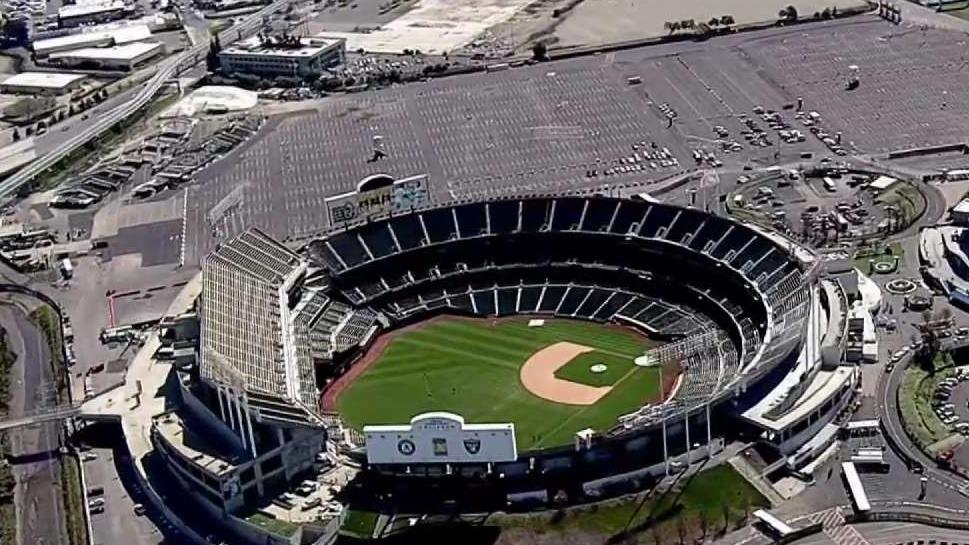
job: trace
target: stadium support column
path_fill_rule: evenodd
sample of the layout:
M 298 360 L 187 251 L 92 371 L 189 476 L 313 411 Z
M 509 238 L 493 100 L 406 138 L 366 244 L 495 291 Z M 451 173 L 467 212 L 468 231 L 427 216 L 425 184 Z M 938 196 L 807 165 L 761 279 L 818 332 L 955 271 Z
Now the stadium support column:
M 245 425 L 242 414 L 242 407 L 239 392 L 233 390 L 232 394 L 235 404 L 236 415 L 238 426 L 236 430 L 239 435 L 243 445 L 243 447 L 247 447 L 247 440 L 245 430 Z
M 708 460 L 712 458 L 713 454 L 712 449 L 711 424 L 710 420 L 711 416 L 710 409 L 710 403 L 709 400 L 706 404 L 706 424 L 707 446 Z
M 241 396 L 242 408 L 244 416 L 244 429 L 242 433 L 248 435 L 249 448 L 253 458 L 257 458 L 258 456 L 255 443 L 250 410 L 249 410 L 247 393 L 243 391 Z
M 232 398 L 229 391 L 223 386 L 219 386 L 218 389 L 220 401 L 220 409 L 223 413 L 222 418 L 229 426 L 233 431 L 236 427 L 232 404 Z M 222 405 L 223 401 L 225 405 L 224 410 Z
M 691 450 L 690 435 L 689 426 L 690 410 L 691 409 L 687 408 L 685 414 L 685 427 L 686 449 L 686 466 L 688 467 L 691 463 Z
M 224 405 L 224 398 L 223 389 L 221 386 L 217 386 L 216 389 L 219 408 L 220 415 L 220 419 L 224 422 L 226 422 L 226 415 Z
M 667 441 L 666 424 L 666 420 L 665 415 L 662 419 L 662 434 L 663 452 L 665 472 L 666 476 L 670 475 L 669 474 L 669 461 Z

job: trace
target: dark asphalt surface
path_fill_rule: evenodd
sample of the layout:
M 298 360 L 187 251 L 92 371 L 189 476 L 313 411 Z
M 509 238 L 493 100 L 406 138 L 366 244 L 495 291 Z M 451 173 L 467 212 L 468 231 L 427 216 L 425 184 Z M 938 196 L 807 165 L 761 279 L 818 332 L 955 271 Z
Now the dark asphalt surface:
M 20 542 L 25 545 L 59 545 L 67 542 L 61 482 L 61 470 L 58 456 L 60 423 L 52 422 L 10 431 L 11 444 L 15 462 L 14 471 L 18 484 L 17 501 Z M 14 389 L 11 413 L 18 414 L 56 404 L 56 392 L 47 342 L 41 330 L 32 323 L 19 307 L 3 306 L 0 310 L 0 325 L 7 331 L 9 347 L 19 355 L 14 368 Z

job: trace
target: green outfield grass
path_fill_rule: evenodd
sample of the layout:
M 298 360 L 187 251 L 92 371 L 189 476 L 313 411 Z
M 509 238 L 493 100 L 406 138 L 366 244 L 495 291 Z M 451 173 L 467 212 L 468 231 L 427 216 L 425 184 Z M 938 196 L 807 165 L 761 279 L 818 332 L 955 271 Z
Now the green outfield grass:
M 415 330 L 402 333 L 391 342 L 377 362 L 342 393 L 337 401 L 339 411 L 350 425 L 358 429 L 369 424 L 402 424 L 418 413 L 435 410 L 456 412 L 472 423 L 515 422 L 518 447 L 523 450 L 570 444 L 576 431 L 586 428 L 604 430 L 614 425 L 618 416 L 632 411 L 658 395 L 659 387 L 659 370 L 635 368 L 631 362 L 651 344 L 649 340 L 631 332 L 587 322 L 564 320 L 547 320 L 543 328 L 528 328 L 526 320 L 508 320 L 495 325 L 489 320 L 476 321 L 443 319 Z M 587 361 L 568 366 L 571 380 L 586 383 L 593 378 L 587 367 L 600 360 L 611 368 L 613 390 L 593 406 L 578 406 L 555 403 L 538 397 L 524 389 L 519 380 L 519 369 L 530 356 L 542 348 L 560 341 L 568 341 L 597 349 L 579 358 Z

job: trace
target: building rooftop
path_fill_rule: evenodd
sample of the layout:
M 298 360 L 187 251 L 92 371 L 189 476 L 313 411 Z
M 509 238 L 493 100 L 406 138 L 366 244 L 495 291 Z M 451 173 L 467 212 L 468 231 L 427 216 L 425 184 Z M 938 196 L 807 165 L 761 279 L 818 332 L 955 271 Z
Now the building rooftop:
M 80 49 L 50 54 L 50 59 L 67 58 L 80 58 L 98 60 L 110 60 L 129 61 L 142 55 L 162 48 L 163 44 L 156 42 L 137 42 L 119 46 L 99 48 L 95 47 L 84 48 Z
M 90 45 L 100 44 L 105 42 L 117 45 L 148 39 L 151 35 L 151 29 L 145 24 L 131 25 L 116 28 L 85 32 L 43 40 L 35 41 L 32 45 L 33 50 L 38 54 L 75 47 L 80 48 Z
M 883 175 L 876 178 L 870 185 L 870 189 L 878 191 L 886 190 L 897 182 L 899 179 Z
M 24 72 L 12 76 L 3 80 L 1 85 L 28 87 L 33 87 L 51 89 L 62 89 L 86 77 L 84 75 L 63 73 L 35 72 Z
M 956 213 L 969 214 L 969 198 L 965 198 L 961 200 L 953 207 L 952 211 Z
M 123 1 L 118 0 L 116 1 L 108 1 L 88 3 L 81 3 L 63 6 L 58 9 L 58 17 L 62 18 L 81 17 L 100 13 L 120 10 L 124 10 L 126 6 Z
M 222 50 L 222 54 L 237 54 L 270 56 L 279 57 L 312 57 L 342 41 L 342 39 L 317 37 L 307 38 L 297 38 L 299 45 L 284 45 L 279 37 L 264 41 L 257 36 L 236 43 Z

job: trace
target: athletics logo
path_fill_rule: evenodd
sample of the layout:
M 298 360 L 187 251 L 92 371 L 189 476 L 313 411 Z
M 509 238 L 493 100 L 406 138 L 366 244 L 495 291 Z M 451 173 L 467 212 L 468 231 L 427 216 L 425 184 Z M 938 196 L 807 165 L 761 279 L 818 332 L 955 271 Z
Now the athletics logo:
M 481 441 L 476 438 L 469 438 L 463 440 L 463 445 L 466 451 L 470 454 L 474 455 L 479 453 L 481 446 Z
M 402 455 L 409 456 L 415 452 L 416 448 L 415 444 L 411 441 L 407 439 L 403 439 L 398 442 L 397 449 Z

